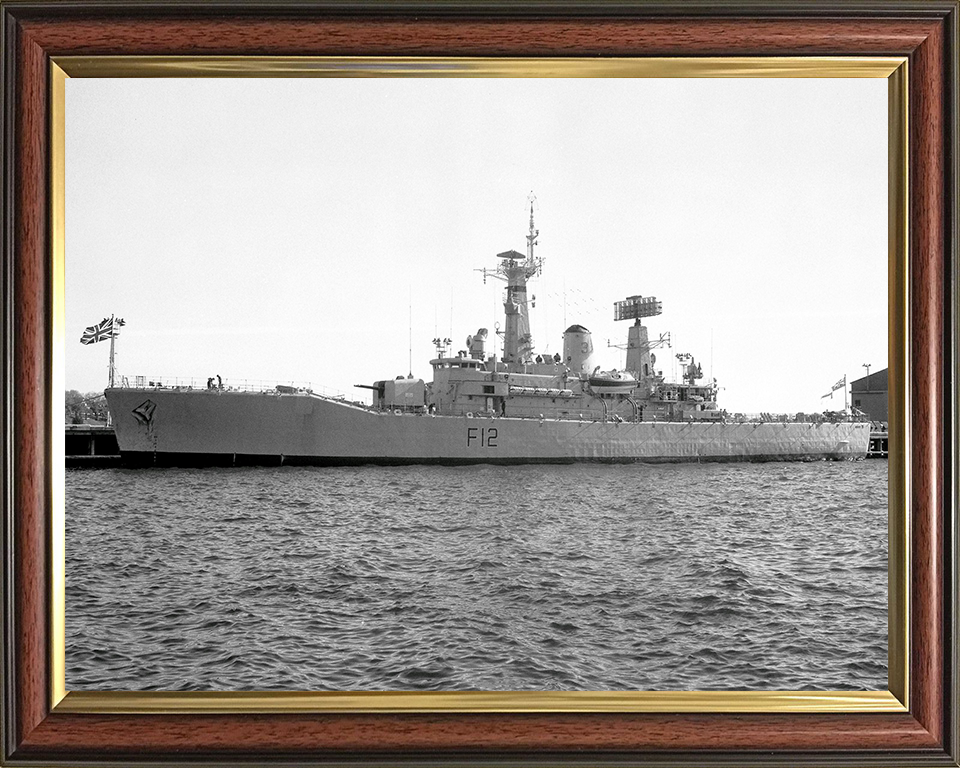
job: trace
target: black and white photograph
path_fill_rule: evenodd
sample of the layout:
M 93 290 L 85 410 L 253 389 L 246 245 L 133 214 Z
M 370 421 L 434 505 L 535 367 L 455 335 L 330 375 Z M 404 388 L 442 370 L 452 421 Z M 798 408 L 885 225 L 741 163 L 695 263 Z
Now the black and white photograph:
M 65 179 L 66 688 L 72 691 L 880 691 L 888 688 L 888 84 L 884 78 L 488 78 L 482 77 L 90 78 L 66 80 Z

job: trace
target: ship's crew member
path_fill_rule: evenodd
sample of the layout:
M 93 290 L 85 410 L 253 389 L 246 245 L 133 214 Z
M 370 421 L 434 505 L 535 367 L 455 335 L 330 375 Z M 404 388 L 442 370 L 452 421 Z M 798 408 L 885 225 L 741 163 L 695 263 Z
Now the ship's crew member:
M 556 353 L 553 358 L 555 363 L 559 363 L 561 360 L 559 353 Z
M 212 390 L 213 386 L 213 377 L 209 377 L 207 380 L 207 388 Z
M 216 376 L 218 386 L 217 388 L 221 390 L 223 389 L 222 379 L 220 375 Z
M 538 364 L 542 364 L 543 360 L 541 355 L 538 355 L 536 358 L 536 363 Z

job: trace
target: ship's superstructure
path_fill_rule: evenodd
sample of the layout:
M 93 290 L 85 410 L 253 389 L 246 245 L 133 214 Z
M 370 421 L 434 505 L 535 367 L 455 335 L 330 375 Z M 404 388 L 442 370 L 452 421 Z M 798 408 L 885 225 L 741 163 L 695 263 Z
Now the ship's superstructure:
M 643 319 L 662 314 L 662 303 L 654 297 L 632 296 L 614 304 L 615 320 L 633 320 L 628 332 L 626 369 L 602 371 L 596 363 L 591 332 L 579 323 L 569 326 L 563 334 L 563 354 L 537 354 L 530 330 L 528 280 L 542 271 L 543 259 L 535 255 L 538 234 L 531 201 L 526 255 L 512 249 L 498 254 L 497 268 L 480 270 L 485 277 L 505 280 L 503 350 L 501 359 L 486 353 L 487 328 L 481 328 L 466 340 L 466 348 L 453 355 L 439 354 L 432 362 L 432 382 L 386 380 L 375 383 L 374 407 L 381 409 L 419 409 L 442 416 L 501 417 L 630 421 L 684 420 L 719 421 L 724 417 L 716 405 L 716 384 L 698 385 L 703 373 L 690 355 L 678 355 L 683 365 L 682 382 L 668 383 L 657 369 L 654 348 L 664 343 L 663 337 L 652 344 Z
M 562 354 L 537 353 L 530 329 L 528 281 L 542 270 L 544 260 L 535 254 L 538 235 L 531 201 L 526 254 L 511 250 L 498 254 L 496 268 L 482 270 L 484 277 L 505 281 L 502 355 L 490 354 L 486 327 L 467 337 L 463 350 L 448 352 L 449 339 L 437 340 L 430 382 L 409 375 L 358 386 L 372 391 L 372 406 L 319 395 L 310 390 L 278 386 L 262 393 L 221 386 L 193 387 L 112 387 L 105 392 L 116 427 L 121 454 L 133 463 L 196 464 L 495 462 L 745 460 L 863 458 L 868 447 L 870 424 L 849 419 L 731 419 L 716 405 L 717 382 L 701 383 L 702 370 L 690 354 L 676 354 L 682 371 L 681 382 L 669 382 L 657 368 L 656 350 L 669 346 L 669 333 L 652 340 L 644 320 L 662 314 L 662 303 L 652 296 L 635 295 L 614 303 L 614 320 L 633 321 L 627 333 L 625 370 L 600 370 L 589 329 L 576 323 L 564 330 Z

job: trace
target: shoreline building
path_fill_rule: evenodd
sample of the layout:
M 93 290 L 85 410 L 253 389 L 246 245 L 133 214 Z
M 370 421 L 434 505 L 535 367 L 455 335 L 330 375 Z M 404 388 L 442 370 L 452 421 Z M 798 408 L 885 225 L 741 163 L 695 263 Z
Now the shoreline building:
M 865 413 L 872 421 L 888 422 L 888 368 L 853 381 L 850 385 L 851 402 L 853 407 Z

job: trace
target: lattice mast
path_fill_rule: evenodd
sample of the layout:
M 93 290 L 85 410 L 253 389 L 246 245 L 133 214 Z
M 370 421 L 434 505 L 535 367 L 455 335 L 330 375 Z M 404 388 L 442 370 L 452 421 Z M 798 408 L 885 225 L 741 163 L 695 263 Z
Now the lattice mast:
M 530 362 L 534 346 L 530 328 L 527 291 L 527 283 L 530 278 L 538 274 L 542 269 L 543 259 L 534 255 L 534 250 L 539 232 L 534 225 L 534 205 L 535 197 L 531 194 L 526 256 L 514 250 L 496 254 L 500 261 L 495 271 L 483 269 L 484 281 L 488 276 L 503 280 L 508 284 L 504 299 L 505 323 L 503 349 L 503 361 L 508 364 L 521 364 Z

